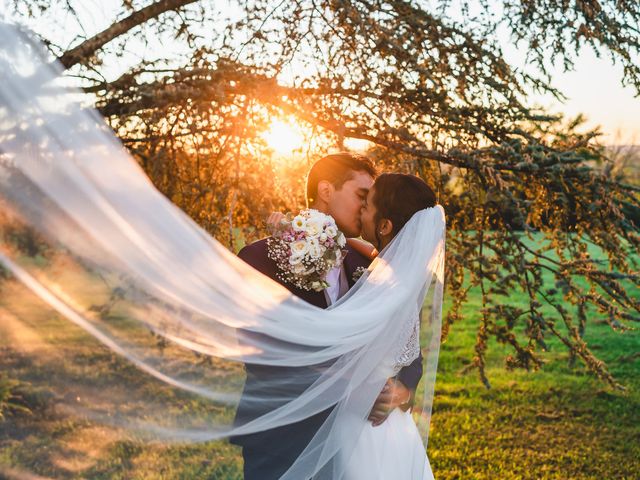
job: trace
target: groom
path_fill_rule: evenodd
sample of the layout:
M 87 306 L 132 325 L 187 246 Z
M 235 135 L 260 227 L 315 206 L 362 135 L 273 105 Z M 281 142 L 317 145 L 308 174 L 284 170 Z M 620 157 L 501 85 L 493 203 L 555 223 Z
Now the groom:
M 309 206 L 333 217 L 338 227 L 347 238 L 358 237 L 361 229 L 360 212 L 376 174 L 375 167 L 369 159 L 361 155 L 349 153 L 340 153 L 322 157 L 312 166 L 307 179 L 307 201 Z M 301 421 L 257 433 L 233 437 L 230 442 L 242 447 L 245 480 L 274 480 L 283 475 L 304 449 L 330 413 L 330 409 Z M 328 273 L 327 280 L 330 286 L 321 292 L 303 290 L 284 282 L 277 277 L 277 264 L 267 256 L 267 239 L 263 239 L 241 249 L 239 257 L 262 273 L 280 283 L 300 298 L 320 308 L 326 308 L 335 302 L 355 284 L 354 274 L 359 267 L 367 268 L 371 261 L 347 245 L 343 264 Z M 247 376 L 243 394 L 236 414 L 235 425 L 241 425 L 273 409 L 278 405 L 277 388 L 284 388 L 288 397 L 302 392 L 293 392 L 294 387 L 287 383 L 287 378 L 299 378 L 304 375 L 309 375 L 309 371 L 288 367 L 276 367 L 247 364 L 246 369 Z M 410 365 L 402 369 L 394 381 L 389 381 L 377 399 L 369 418 L 376 425 L 384 422 L 389 413 L 396 407 L 407 408 L 411 405 L 416 387 L 422 375 L 422 355 Z M 273 402 L 269 402 L 266 398 L 271 391 L 275 391 Z M 260 397 L 260 402 L 252 402 L 252 393 Z

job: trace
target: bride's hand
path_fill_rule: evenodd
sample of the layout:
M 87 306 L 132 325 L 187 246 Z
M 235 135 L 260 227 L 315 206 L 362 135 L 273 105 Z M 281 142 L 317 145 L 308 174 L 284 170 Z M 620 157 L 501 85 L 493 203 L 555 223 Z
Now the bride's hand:
M 382 391 L 377 398 L 368 418 L 372 423 L 374 427 L 382 424 L 387 418 L 390 413 L 397 407 L 401 407 L 408 404 L 411 398 L 411 391 L 401 382 L 390 377 L 387 381 Z

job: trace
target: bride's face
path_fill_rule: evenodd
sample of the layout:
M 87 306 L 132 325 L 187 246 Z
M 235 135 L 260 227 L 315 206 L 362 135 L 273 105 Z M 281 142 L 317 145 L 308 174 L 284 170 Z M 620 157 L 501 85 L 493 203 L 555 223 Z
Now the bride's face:
M 375 193 L 375 186 L 372 186 L 369 191 L 361 211 L 361 218 L 362 228 L 361 235 L 363 239 L 374 245 L 377 245 L 378 241 L 375 234 L 376 228 L 375 215 L 376 217 L 377 210 L 373 201 Z

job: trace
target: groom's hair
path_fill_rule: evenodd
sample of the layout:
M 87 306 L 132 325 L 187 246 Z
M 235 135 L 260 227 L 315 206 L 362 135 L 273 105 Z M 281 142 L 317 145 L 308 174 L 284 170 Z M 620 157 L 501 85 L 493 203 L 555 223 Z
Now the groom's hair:
M 347 152 L 342 152 L 328 155 L 315 162 L 308 173 L 306 186 L 307 200 L 307 204 L 310 205 L 316 200 L 318 183 L 323 180 L 329 181 L 337 190 L 341 189 L 345 182 L 353 178 L 355 172 L 365 172 L 375 178 L 377 174 L 376 168 L 371 160 L 365 156 L 360 154 Z

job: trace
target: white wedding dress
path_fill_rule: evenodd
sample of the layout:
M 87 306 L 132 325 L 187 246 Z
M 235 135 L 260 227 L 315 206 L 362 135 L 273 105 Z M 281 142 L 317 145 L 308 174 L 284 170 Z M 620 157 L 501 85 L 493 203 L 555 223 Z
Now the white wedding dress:
M 347 463 L 344 480 L 433 480 L 434 478 L 422 439 L 410 412 L 395 408 L 381 425 L 374 427 L 371 422 L 367 421 L 359 437 Z M 396 374 L 404 367 L 412 363 L 419 356 L 419 332 L 420 320 L 417 314 L 411 321 L 406 323 L 406 328 L 411 329 L 409 340 L 396 359 L 393 367 Z
M 346 467 L 344 480 L 430 480 L 434 479 L 426 452 L 418 431 L 409 411 L 405 412 L 396 408 L 382 425 L 375 427 L 369 422 L 364 427 Z

